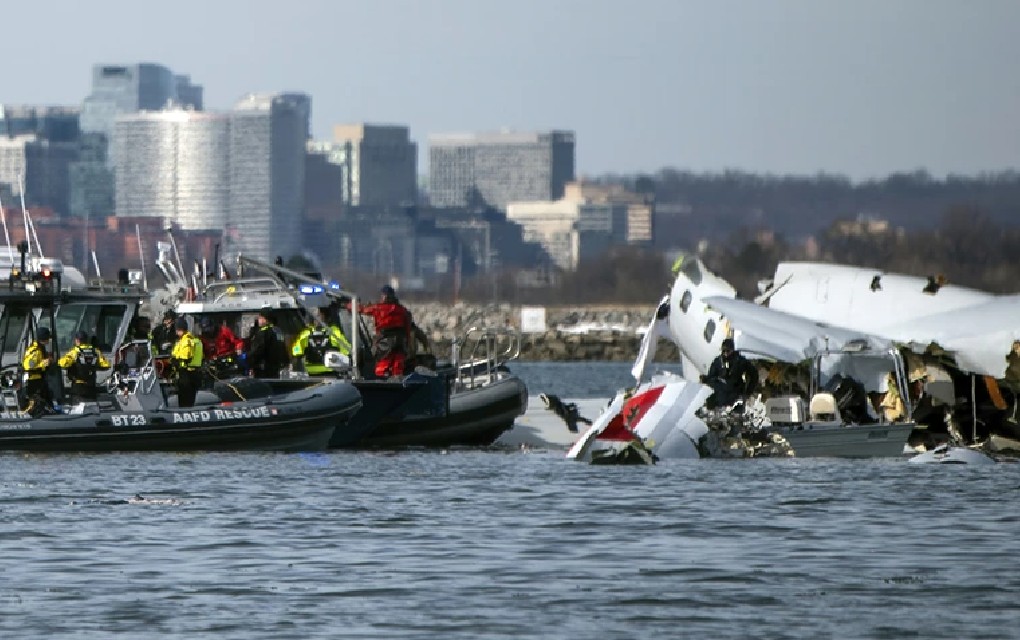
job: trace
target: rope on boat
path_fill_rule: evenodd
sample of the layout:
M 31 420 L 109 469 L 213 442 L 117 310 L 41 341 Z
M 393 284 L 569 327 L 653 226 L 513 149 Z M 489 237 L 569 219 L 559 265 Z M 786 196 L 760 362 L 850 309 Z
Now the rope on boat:
M 248 400 L 235 385 L 227 381 L 216 376 L 212 368 L 207 364 L 203 364 L 203 368 L 215 381 L 223 383 L 235 393 L 241 401 L 246 401 Z

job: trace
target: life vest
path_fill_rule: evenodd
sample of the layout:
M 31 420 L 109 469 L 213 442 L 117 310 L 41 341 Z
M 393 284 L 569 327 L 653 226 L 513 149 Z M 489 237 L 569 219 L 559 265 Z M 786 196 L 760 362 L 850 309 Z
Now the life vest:
M 185 332 L 174 346 L 171 356 L 177 361 L 179 365 L 190 371 L 196 371 L 201 367 L 203 359 L 203 351 L 202 342 L 196 338 L 189 332 Z
M 326 351 L 332 346 L 328 328 L 322 327 L 317 327 L 307 335 L 307 346 L 304 353 L 306 364 L 312 364 L 323 365 Z
M 22 367 L 27 375 L 28 379 L 42 379 L 45 368 L 42 364 L 47 361 L 49 357 L 44 345 L 37 341 L 35 341 L 30 344 L 25 353 L 22 363 Z
M 84 382 L 90 384 L 95 384 L 96 374 L 99 364 L 99 356 L 97 351 L 92 345 L 77 345 L 77 353 L 74 361 L 68 370 L 71 380 L 77 382 Z

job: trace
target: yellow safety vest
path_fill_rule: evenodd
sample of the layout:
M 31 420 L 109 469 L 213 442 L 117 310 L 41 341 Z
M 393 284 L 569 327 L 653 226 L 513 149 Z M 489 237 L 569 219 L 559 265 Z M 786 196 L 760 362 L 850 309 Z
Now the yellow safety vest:
M 179 339 L 173 348 L 171 355 L 174 360 L 188 371 L 195 371 L 201 367 L 203 359 L 203 349 L 201 341 L 186 331 Z
M 44 347 L 37 341 L 33 341 L 26 350 L 22 363 L 22 367 L 28 375 L 28 379 L 41 379 L 45 370 L 50 364 L 49 357 Z

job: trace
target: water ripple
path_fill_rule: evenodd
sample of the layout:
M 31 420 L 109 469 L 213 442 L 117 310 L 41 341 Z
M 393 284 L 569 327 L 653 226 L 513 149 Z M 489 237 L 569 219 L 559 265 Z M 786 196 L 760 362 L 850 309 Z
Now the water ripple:
M 1020 534 L 1020 517 L 1015 508 L 1020 464 L 983 469 L 916 467 L 902 463 L 797 460 L 677 463 L 647 468 L 600 468 L 568 463 L 558 454 L 463 451 L 315 455 L 233 454 L 74 456 L 4 456 L 0 474 L 0 636 L 23 638 L 215 637 L 220 638 L 632 638 L 638 635 L 726 638 L 1014 638 L 1020 582 L 1013 569 L 1013 547 Z M 135 495 L 180 502 L 136 505 L 123 502 Z

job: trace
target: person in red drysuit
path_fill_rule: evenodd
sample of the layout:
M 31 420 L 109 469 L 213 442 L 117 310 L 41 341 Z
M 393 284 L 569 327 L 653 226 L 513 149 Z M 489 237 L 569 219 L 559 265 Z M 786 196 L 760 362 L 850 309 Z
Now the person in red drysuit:
M 378 303 L 366 305 L 358 310 L 362 314 L 372 316 L 375 324 L 375 336 L 373 341 L 372 352 L 376 360 L 375 373 L 376 377 L 386 377 L 403 375 L 412 335 L 412 314 L 398 301 L 394 288 L 386 284 L 380 291 L 380 299 Z

